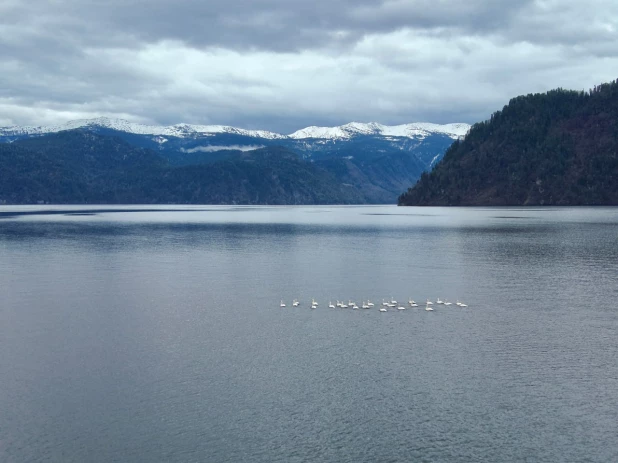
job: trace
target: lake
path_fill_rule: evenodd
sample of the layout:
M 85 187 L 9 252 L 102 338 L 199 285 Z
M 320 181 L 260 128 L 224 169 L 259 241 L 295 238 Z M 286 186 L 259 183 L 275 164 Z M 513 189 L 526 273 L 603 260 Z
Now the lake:
M 618 461 L 618 208 L 398 208 L 394 206 L 321 207 L 175 206 L 0 206 L 0 460 L 4 462 L 155 462 L 395 462 Z M 376 302 L 371 310 L 329 309 L 328 301 Z M 377 311 L 383 300 L 393 297 L 409 308 Z M 435 305 L 436 299 L 465 302 L 469 307 Z M 434 312 L 425 311 L 425 300 L 434 301 Z M 408 307 L 408 298 L 414 298 L 421 307 Z M 308 308 L 312 297 L 320 303 L 317 309 Z M 290 307 L 294 297 L 301 301 L 300 307 Z

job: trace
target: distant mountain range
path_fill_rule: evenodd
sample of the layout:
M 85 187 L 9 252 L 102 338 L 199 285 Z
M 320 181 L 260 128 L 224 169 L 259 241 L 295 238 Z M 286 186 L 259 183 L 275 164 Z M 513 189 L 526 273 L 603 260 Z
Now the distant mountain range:
M 183 138 L 227 134 L 275 140 L 284 139 L 324 139 L 337 140 L 348 139 L 361 135 L 376 135 L 417 139 L 422 139 L 433 134 L 445 134 L 454 140 L 465 135 L 471 126 L 463 123 L 447 124 L 443 125 L 428 123 L 415 123 L 392 126 L 388 126 L 377 123 L 363 123 L 353 122 L 337 127 L 321 127 L 313 126 L 302 129 L 287 135 L 261 130 L 249 130 L 219 125 L 204 125 L 178 124 L 170 126 L 147 125 L 129 122 L 124 119 L 101 118 L 74 120 L 64 124 L 49 126 L 13 126 L 0 128 L 0 137 L 5 138 L 17 139 L 25 136 L 38 135 L 82 128 L 106 129 L 135 134 L 165 136 Z
M 441 125 L 422 123 L 388 126 L 376 123 L 351 123 L 337 127 L 308 127 L 287 135 L 261 130 L 249 130 L 225 126 L 179 124 L 171 126 L 155 126 L 138 124 L 119 119 L 99 118 L 73 121 L 62 125 L 42 127 L 0 127 L 0 142 L 20 143 L 30 139 L 44 138 L 69 131 L 87 132 L 104 137 L 120 137 L 130 147 L 150 150 L 157 154 L 169 167 L 196 168 L 201 171 L 218 168 L 221 162 L 236 162 L 240 159 L 248 160 L 240 155 L 262 149 L 279 148 L 329 175 L 329 181 L 315 183 L 328 186 L 328 192 L 315 192 L 324 202 L 393 203 L 404 190 L 437 162 L 452 143 L 465 135 L 471 126 L 462 123 Z M 271 196 L 269 201 L 301 203 L 315 201 L 310 194 L 293 198 L 282 191 L 280 201 Z M 333 193 L 333 185 L 343 186 L 348 192 L 342 196 Z M 255 201 L 249 196 L 230 200 L 250 203 Z M 226 202 L 222 196 L 215 202 Z M 245 161 L 239 166 L 248 167 Z M 205 196 L 198 201 L 208 201 Z M 189 202 L 198 200 L 184 198 Z M 263 197 L 259 202 L 266 203 Z
M 424 173 L 419 181 L 398 199 L 400 205 L 455 206 L 553 205 L 618 205 L 618 80 L 597 86 L 588 92 L 558 89 L 541 94 L 532 94 L 514 98 L 500 111 L 495 112 L 489 120 L 474 125 L 463 140 L 455 142 L 447 151 L 443 158 L 430 173 Z

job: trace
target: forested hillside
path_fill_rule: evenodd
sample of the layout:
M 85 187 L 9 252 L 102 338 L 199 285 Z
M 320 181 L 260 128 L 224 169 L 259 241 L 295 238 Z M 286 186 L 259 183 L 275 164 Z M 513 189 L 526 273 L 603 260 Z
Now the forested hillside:
M 364 202 L 364 196 L 356 187 L 341 184 L 334 175 L 311 163 L 303 161 L 295 153 L 282 148 L 272 147 L 241 153 L 231 153 L 227 159 L 203 165 L 173 166 L 152 150 L 135 147 L 116 137 L 105 136 L 82 130 L 61 132 L 0 145 L 0 202 L 8 204 L 35 203 L 71 203 L 78 204 L 111 203 L 144 204 L 167 203 L 250 204 L 343 204 Z
M 541 94 L 533 94 L 514 98 L 500 111 L 493 114 L 489 120 L 474 125 L 464 139 L 453 144 L 432 172 L 423 174 L 418 182 L 399 198 L 399 205 L 618 205 L 618 80 L 596 87 L 588 92 L 558 89 Z

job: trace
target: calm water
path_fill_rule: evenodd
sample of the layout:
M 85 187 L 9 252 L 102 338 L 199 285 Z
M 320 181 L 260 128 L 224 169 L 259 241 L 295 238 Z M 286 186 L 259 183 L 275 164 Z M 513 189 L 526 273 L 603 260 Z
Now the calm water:
M 0 207 L 0 462 L 155 462 L 364 462 L 429 461 L 452 462 L 529 461 L 533 462 L 618 461 L 618 208 L 519 209 L 513 208 L 467 209 L 372 207 L 223 207 L 151 208 L 7 207 Z M 420 308 L 395 311 L 328 309 L 328 300 L 372 298 L 376 303 L 392 296 L 399 300 L 462 299 L 469 308 L 437 306 L 433 314 Z M 279 301 L 302 300 L 302 307 L 281 309 Z M 321 303 L 317 310 L 307 308 L 312 296 Z

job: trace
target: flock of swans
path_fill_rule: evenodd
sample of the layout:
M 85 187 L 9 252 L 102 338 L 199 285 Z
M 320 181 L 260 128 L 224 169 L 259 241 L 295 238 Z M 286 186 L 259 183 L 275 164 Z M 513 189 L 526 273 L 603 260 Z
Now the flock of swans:
M 335 308 L 370 309 L 376 305 L 369 300 L 363 301 L 360 306 L 351 300 L 347 302 L 337 300 L 335 305 L 329 300 L 328 308 Z M 392 297 L 388 301 L 383 299 L 382 303 L 379 307 L 379 312 L 387 312 L 389 308 L 394 308 L 398 310 L 404 310 L 407 308 L 404 303 L 399 303 Z M 425 311 L 433 311 L 434 302 L 427 299 L 425 303 Z M 438 298 L 434 304 L 448 306 L 454 303 Z M 413 299 L 409 299 L 407 304 L 411 307 L 420 307 Z M 312 309 L 316 309 L 319 305 L 319 303 L 312 299 L 310 307 Z M 463 308 L 468 307 L 468 305 L 458 300 L 455 304 L 456 305 Z M 292 307 L 298 307 L 300 304 L 299 300 L 294 299 L 292 303 Z M 281 309 L 286 307 L 285 302 L 281 299 L 280 305 Z

